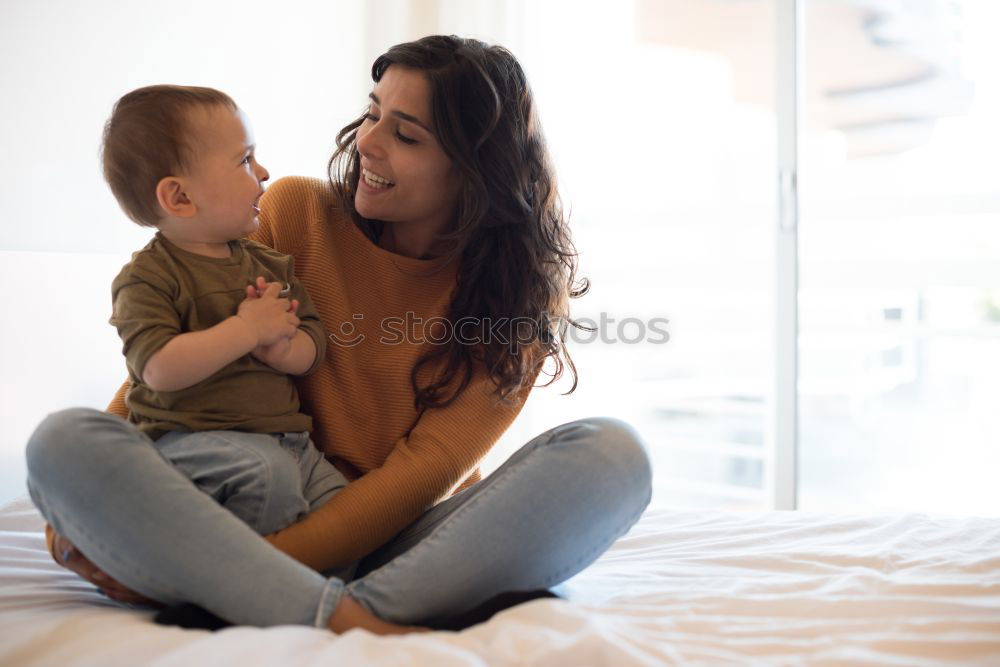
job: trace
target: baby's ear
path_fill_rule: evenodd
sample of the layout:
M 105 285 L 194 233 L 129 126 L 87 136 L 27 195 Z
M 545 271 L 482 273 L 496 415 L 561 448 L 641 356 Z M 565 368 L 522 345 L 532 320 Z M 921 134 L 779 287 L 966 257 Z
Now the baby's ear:
M 169 175 L 159 181 L 155 191 L 157 200 L 160 207 L 166 215 L 180 218 L 193 216 L 196 211 L 196 207 L 186 193 L 181 179 Z

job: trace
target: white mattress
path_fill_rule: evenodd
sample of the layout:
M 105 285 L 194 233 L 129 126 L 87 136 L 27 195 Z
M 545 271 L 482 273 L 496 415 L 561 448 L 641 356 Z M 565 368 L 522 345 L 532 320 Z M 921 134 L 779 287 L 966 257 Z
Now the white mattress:
M 593 566 L 564 586 L 571 600 L 539 600 L 503 612 L 489 622 L 460 633 L 440 633 L 384 639 L 358 630 L 339 636 L 308 627 L 232 628 L 216 633 L 155 626 L 144 613 L 118 608 L 94 592 L 89 585 L 52 563 L 44 549 L 41 518 L 25 498 L 0 509 L 0 665 L 192 665 L 197 664 L 282 665 L 560 665 L 759 664 L 1000 665 L 1000 519 L 937 516 L 922 514 L 839 516 L 812 513 L 681 511 L 652 511 Z

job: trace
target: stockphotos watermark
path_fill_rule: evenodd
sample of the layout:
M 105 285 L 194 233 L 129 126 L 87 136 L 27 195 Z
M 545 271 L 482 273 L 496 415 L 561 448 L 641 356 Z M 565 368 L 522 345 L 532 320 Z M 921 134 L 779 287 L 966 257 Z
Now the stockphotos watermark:
M 474 345 L 499 343 L 513 347 L 539 339 L 540 322 L 531 318 L 462 318 L 453 323 L 445 317 L 421 318 L 411 311 L 400 317 L 385 318 L 380 322 L 378 343 L 385 345 L 416 344 L 448 345 L 454 341 L 464 345 Z M 583 328 L 574 327 L 568 320 L 558 320 L 558 331 L 573 343 L 586 344 L 597 342 L 604 344 L 665 344 L 671 339 L 666 327 L 669 322 L 668 318 L 653 318 L 646 320 L 634 317 L 627 317 L 619 320 L 601 312 L 597 321 L 585 317 L 574 320 Z M 351 320 L 344 320 L 329 337 L 333 344 L 343 347 L 354 347 L 365 342 L 367 336 L 360 331 L 364 314 L 354 314 Z

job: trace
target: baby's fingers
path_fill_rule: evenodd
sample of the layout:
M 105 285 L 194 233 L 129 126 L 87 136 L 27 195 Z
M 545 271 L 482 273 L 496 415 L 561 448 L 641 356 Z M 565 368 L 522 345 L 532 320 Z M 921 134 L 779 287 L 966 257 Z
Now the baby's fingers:
M 266 289 L 268 284 L 266 279 L 262 276 L 258 276 L 255 283 L 258 295 L 262 295 Z

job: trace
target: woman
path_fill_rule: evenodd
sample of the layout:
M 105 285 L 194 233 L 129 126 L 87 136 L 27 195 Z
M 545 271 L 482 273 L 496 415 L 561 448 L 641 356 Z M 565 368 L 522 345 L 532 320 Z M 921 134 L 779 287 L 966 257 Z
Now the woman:
M 304 410 L 314 418 L 313 440 L 344 476 L 318 493 L 307 518 L 263 540 L 173 469 L 126 420 L 123 386 L 109 412 L 49 416 L 28 445 L 29 478 L 47 518 L 62 534 L 53 538 L 54 558 L 122 602 L 193 602 L 231 621 L 253 625 L 308 624 L 340 631 L 361 626 L 380 633 L 463 612 L 503 592 L 549 588 L 586 567 L 635 522 L 649 501 L 651 476 L 646 452 L 632 429 L 618 420 L 597 417 L 566 424 L 535 437 L 487 479 L 479 481 L 476 465 L 516 417 L 546 359 L 554 363 L 553 381 L 572 360 L 563 346 L 569 299 L 587 291 L 575 288 L 575 257 L 524 72 L 509 51 L 473 40 L 436 36 L 393 47 L 372 65 L 374 86 L 365 114 L 340 132 L 328 182 L 289 177 L 271 186 L 261 203 L 260 227 L 254 238 L 296 258 L 296 270 L 332 336 L 323 367 L 297 382 Z

